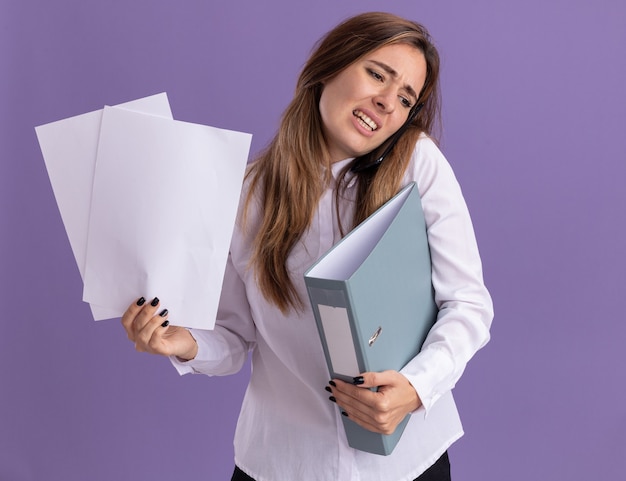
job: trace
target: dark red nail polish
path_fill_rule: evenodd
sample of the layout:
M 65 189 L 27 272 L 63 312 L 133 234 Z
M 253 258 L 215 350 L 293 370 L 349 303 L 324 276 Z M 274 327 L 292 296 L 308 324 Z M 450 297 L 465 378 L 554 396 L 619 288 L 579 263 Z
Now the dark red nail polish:
M 163 309 L 159 314 L 160 317 L 164 317 L 168 314 L 168 310 L 167 309 Z
M 331 380 L 330 382 L 329 380 L 329 384 L 334 387 L 336 387 L 336 383 L 335 382 Z
M 169 324 L 169 320 L 164 321 L 161 325 L 161 327 L 167 327 Z
M 137 306 L 141 306 L 145 303 L 145 299 L 144 297 L 140 297 L 137 301 L 136 304 Z
M 159 304 L 159 300 L 158 297 L 156 297 L 152 300 L 151 305 L 151 306 L 155 307 L 156 306 Z
M 332 389 L 328 386 L 326 386 L 325 389 L 327 392 L 332 393 Z
M 336 403 L 336 398 L 333 396 L 331 396 L 330 395 L 329 400 Z

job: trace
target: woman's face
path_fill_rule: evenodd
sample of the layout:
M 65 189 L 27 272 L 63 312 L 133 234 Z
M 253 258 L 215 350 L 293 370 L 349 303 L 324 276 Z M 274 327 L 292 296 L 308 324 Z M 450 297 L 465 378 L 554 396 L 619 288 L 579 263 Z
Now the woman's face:
M 426 77 L 426 63 L 423 53 L 414 47 L 406 44 L 392 44 L 373 51 L 349 66 L 324 84 L 319 106 L 325 137 L 332 162 L 366 154 L 380 145 L 391 135 L 401 127 L 408 117 L 410 109 L 416 102 Z

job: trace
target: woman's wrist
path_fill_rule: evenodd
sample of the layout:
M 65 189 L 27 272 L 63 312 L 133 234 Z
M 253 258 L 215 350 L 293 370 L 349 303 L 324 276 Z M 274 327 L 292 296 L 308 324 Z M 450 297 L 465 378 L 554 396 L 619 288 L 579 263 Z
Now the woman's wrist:
M 185 352 L 175 356 L 181 362 L 187 362 L 191 360 L 195 359 L 198 352 L 198 347 L 197 342 L 191 333 L 187 331 L 192 342 L 189 349 Z

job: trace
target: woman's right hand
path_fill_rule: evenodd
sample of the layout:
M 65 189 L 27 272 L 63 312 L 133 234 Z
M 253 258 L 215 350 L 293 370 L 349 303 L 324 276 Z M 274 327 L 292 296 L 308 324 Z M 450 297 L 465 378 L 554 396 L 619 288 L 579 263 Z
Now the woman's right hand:
M 123 326 L 130 341 L 134 343 L 136 351 L 169 356 L 175 356 L 182 360 L 190 360 L 196 357 L 197 351 L 197 343 L 191 334 L 186 328 L 169 325 L 167 309 L 161 309 L 159 299 L 155 298 L 149 303 L 142 297 L 127 308 L 121 320 Z

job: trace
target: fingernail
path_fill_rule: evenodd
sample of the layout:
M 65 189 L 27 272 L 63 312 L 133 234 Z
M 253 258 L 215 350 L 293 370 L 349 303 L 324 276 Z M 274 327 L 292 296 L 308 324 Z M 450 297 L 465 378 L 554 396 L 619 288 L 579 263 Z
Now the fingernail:
M 330 387 L 326 386 L 325 389 L 326 391 L 332 393 L 332 391 Z
M 341 414 L 346 417 L 348 417 L 348 413 L 344 411 L 342 411 Z
M 151 306 L 155 307 L 156 306 L 159 304 L 159 300 L 158 297 L 156 297 L 152 300 L 151 305 Z
M 141 306 L 145 303 L 145 299 L 144 297 L 140 297 L 137 301 L 136 304 L 137 306 Z
M 161 327 L 167 327 L 169 324 L 169 320 L 164 321 L 161 325 Z
M 364 384 L 364 380 L 363 376 L 353 377 L 353 384 L 355 385 L 359 385 Z
M 331 380 L 330 382 L 329 380 L 329 384 L 334 387 L 336 387 L 336 383 L 335 382 Z
M 163 309 L 159 314 L 160 317 L 164 317 L 168 314 L 168 310 L 167 309 Z
M 330 401 L 335 402 L 336 402 L 336 398 L 334 396 L 330 396 L 329 399 Z

